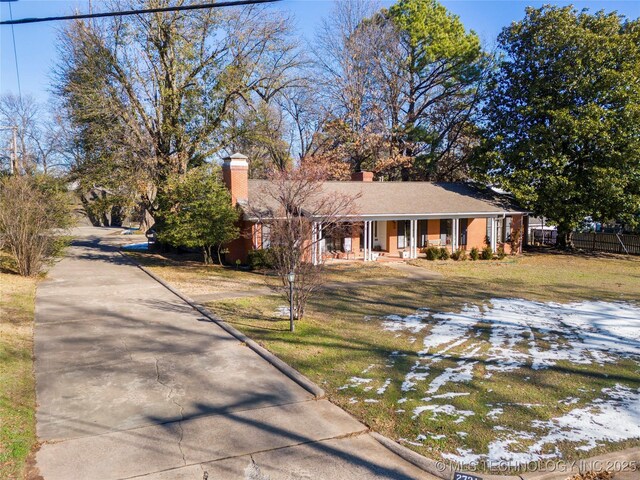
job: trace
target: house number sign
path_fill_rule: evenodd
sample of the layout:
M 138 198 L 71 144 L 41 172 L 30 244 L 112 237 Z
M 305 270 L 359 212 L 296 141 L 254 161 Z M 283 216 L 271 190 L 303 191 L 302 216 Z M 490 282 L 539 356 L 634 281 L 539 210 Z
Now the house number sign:
M 455 471 L 453 480 L 482 480 L 482 478 L 475 475 L 468 474 L 466 473 L 456 472 Z

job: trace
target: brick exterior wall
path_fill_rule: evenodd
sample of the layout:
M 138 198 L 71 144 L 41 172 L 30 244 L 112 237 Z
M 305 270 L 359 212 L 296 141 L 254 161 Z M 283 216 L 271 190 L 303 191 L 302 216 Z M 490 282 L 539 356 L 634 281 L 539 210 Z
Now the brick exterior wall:
M 468 219 L 467 234 L 467 242 L 466 249 L 470 250 L 475 247 L 480 250 L 485 247 L 485 242 L 487 223 L 487 219 L 483 218 L 474 218 L 472 219 Z
M 437 243 L 440 239 L 440 219 L 430 219 L 427 223 L 427 234 L 428 240 L 430 244 L 433 242 Z

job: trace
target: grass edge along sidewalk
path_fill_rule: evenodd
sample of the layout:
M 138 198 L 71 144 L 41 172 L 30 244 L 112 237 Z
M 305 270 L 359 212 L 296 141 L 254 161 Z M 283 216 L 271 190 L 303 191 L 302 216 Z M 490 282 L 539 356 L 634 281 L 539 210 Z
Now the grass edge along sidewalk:
M 26 473 L 29 455 L 37 445 L 35 422 L 36 399 L 35 394 L 35 379 L 33 371 L 33 324 L 35 305 L 35 294 L 38 278 L 25 278 L 12 273 L 4 265 L 0 272 L 0 480 L 22 478 Z

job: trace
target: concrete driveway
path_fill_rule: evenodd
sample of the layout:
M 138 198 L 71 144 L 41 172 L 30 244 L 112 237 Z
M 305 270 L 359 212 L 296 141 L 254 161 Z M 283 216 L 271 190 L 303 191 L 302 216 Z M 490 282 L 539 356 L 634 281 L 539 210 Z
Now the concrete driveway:
M 37 430 L 42 446 L 37 456 L 37 465 L 45 480 L 146 478 L 153 479 L 228 479 L 235 478 L 312 479 L 434 478 L 387 450 L 367 433 L 367 428 L 344 411 L 326 400 L 315 400 L 312 395 L 222 329 L 213 324 L 121 256 L 103 229 L 83 228 L 84 237 L 78 239 L 37 290 L 35 346 L 38 412 Z

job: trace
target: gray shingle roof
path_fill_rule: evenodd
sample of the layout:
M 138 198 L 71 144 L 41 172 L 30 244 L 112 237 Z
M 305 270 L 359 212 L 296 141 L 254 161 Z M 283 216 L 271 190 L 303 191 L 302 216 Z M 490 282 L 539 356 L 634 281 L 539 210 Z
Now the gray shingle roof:
M 414 216 L 463 215 L 471 213 L 483 215 L 516 213 L 523 212 L 508 195 L 500 195 L 487 188 L 483 188 L 467 183 L 398 182 L 371 182 L 332 181 L 323 183 L 323 191 L 328 194 L 359 195 L 355 202 L 357 212 L 363 217 Z M 265 198 L 260 198 L 268 180 L 249 180 L 249 204 L 254 206 L 261 205 L 273 208 Z

